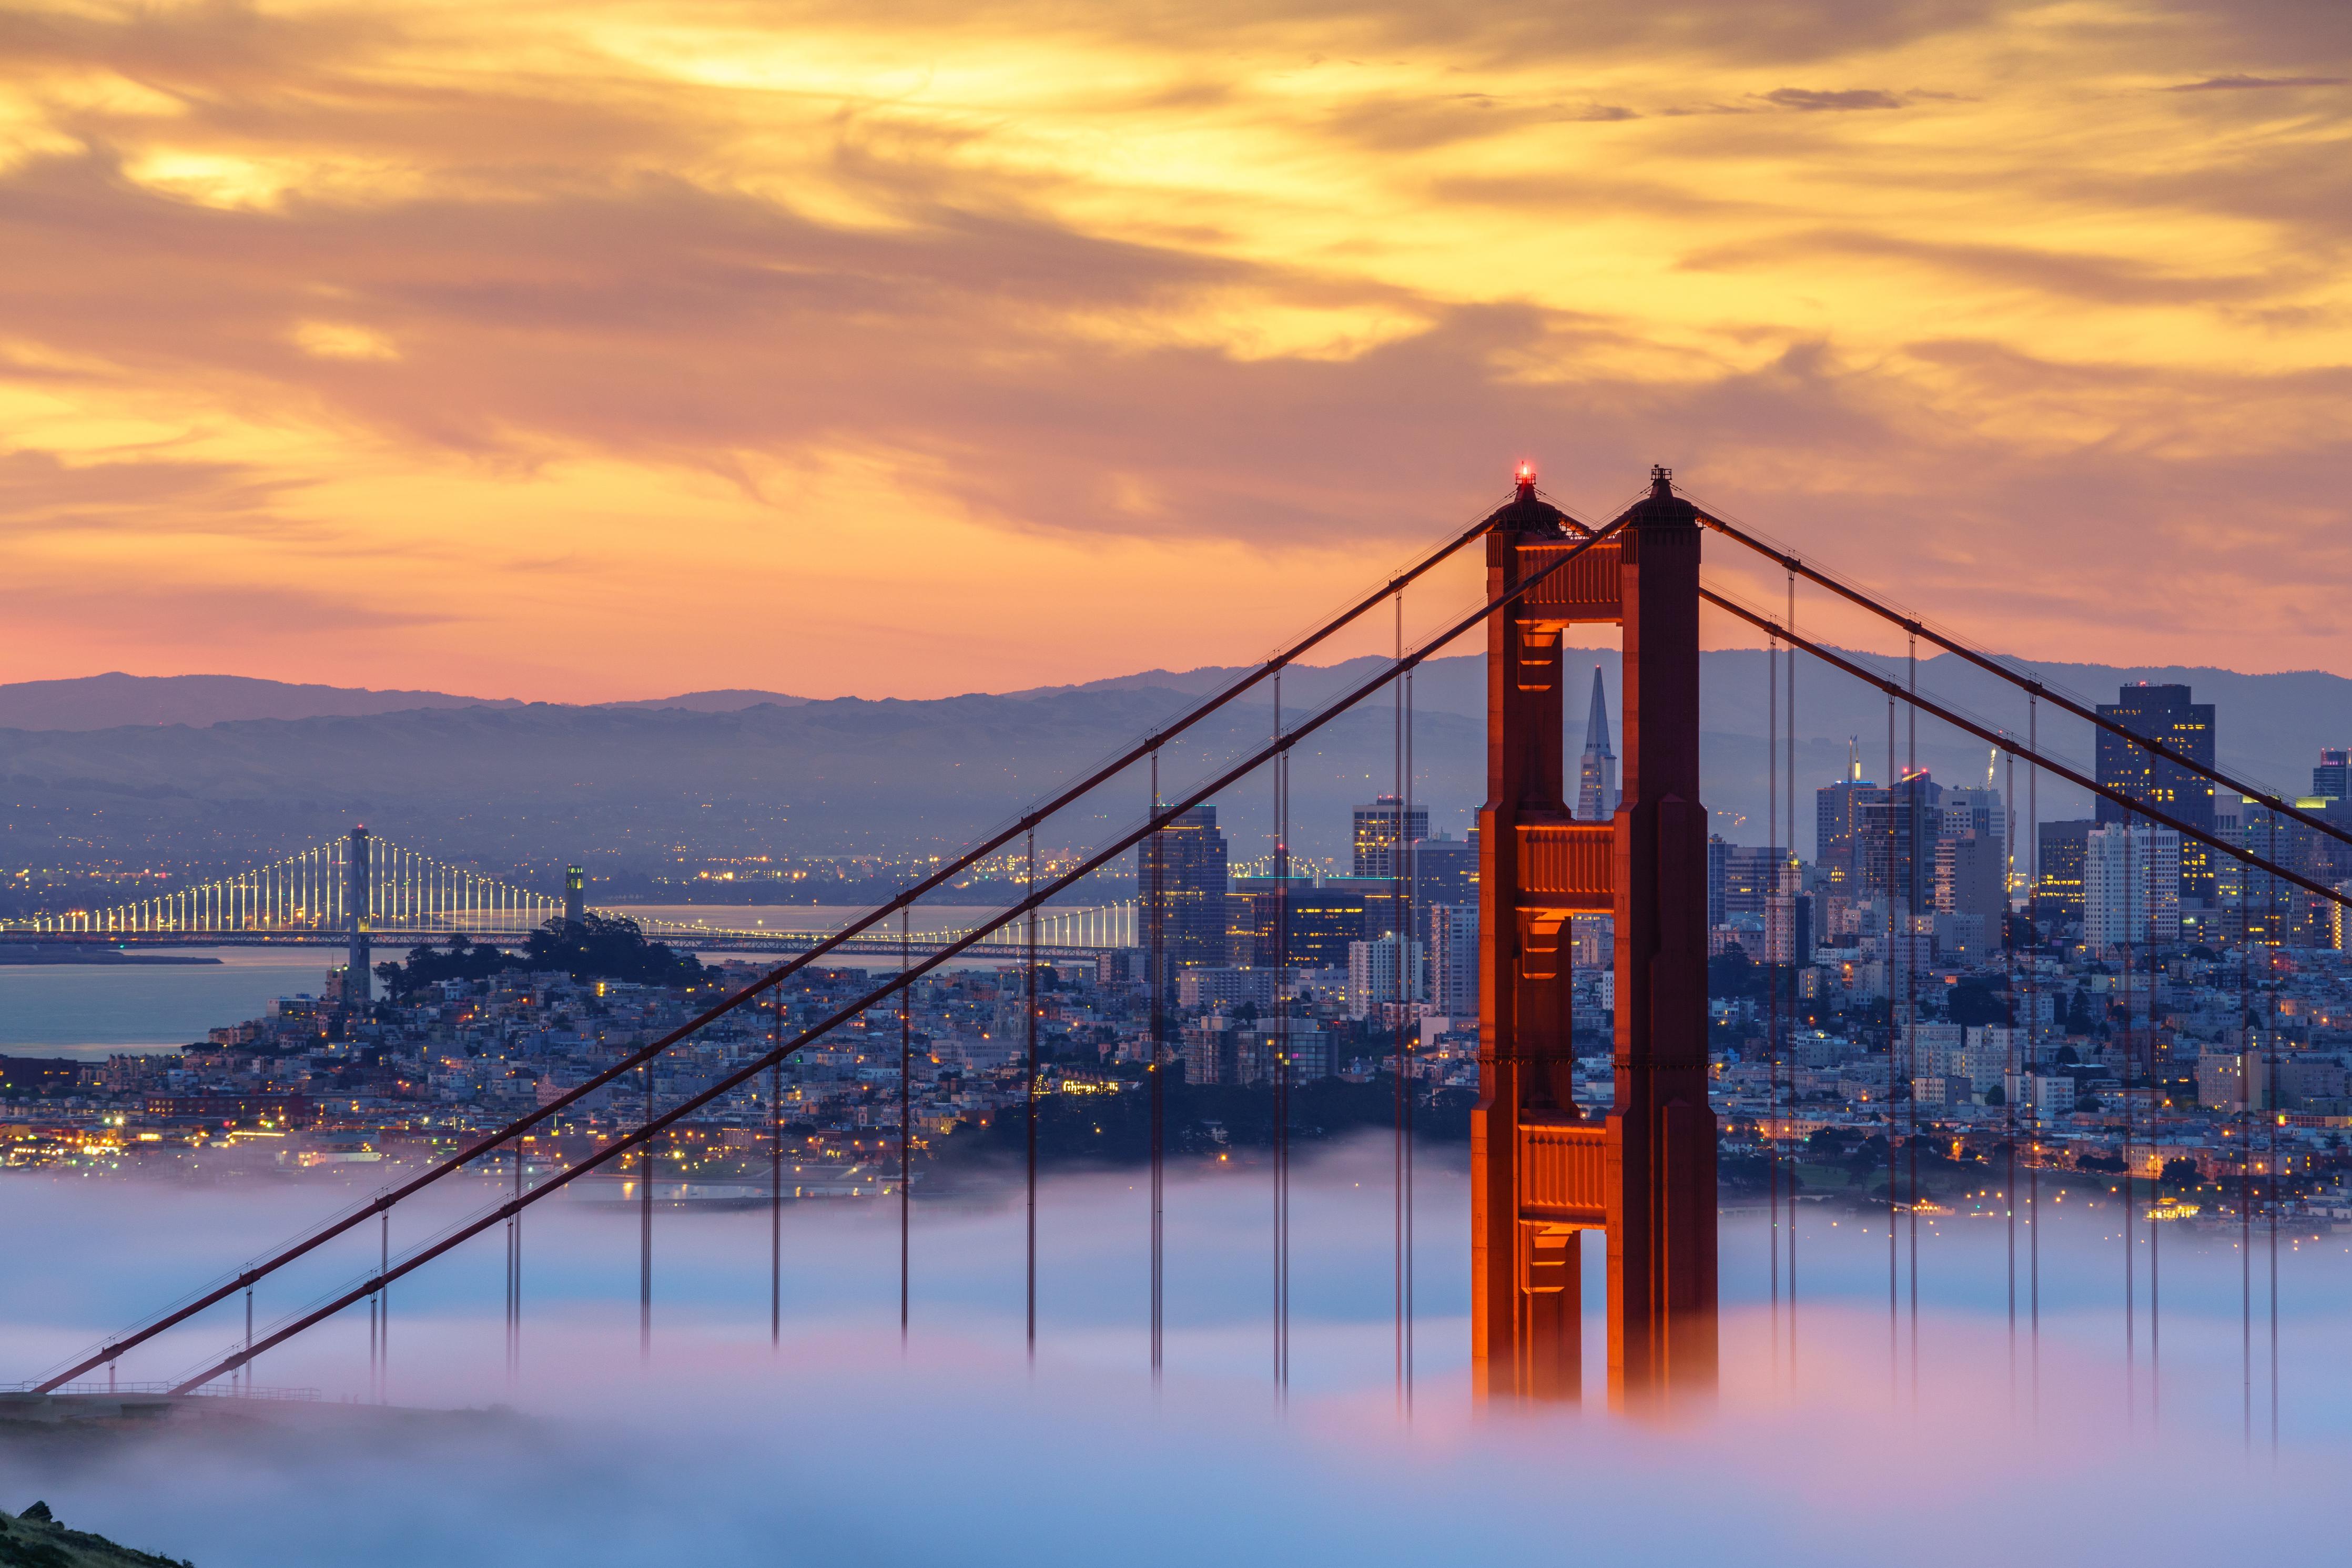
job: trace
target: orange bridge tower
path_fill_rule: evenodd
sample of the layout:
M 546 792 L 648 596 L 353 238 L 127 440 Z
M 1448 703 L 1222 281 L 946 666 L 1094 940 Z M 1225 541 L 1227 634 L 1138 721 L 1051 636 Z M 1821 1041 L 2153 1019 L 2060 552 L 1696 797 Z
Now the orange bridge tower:
M 1600 1228 L 1607 1235 L 1609 1385 L 1612 1405 L 1646 1404 L 1709 1392 L 1716 1383 L 1716 1124 L 1706 1098 L 1706 811 L 1698 797 L 1698 524 L 1662 468 L 1616 534 L 1588 546 L 1589 531 L 1535 495 L 1533 474 L 1522 469 L 1517 496 L 1488 520 L 1489 601 L 1498 599 L 1585 547 L 1488 620 L 1488 797 L 1480 811 L 1481 1092 L 1472 1121 L 1474 1369 L 1478 1395 L 1570 1400 L 1581 1395 L 1580 1231 Z M 1623 788 L 1612 821 L 1577 821 L 1564 799 L 1562 633 L 1577 622 L 1622 625 Z M 1570 918 L 1606 914 L 1615 922 L 1614 1105 L 1602 1121 L 1574 1103 L 1570 1041 Z

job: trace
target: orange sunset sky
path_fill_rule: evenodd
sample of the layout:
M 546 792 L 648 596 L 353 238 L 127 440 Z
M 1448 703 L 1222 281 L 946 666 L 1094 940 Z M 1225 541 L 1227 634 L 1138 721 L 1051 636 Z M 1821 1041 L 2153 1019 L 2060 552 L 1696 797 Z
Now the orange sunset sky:
M 0 11 L 0 680 L 198 671 L 580 701 L 747 685 L 814 695 L 934 695 L 1245 659 L 1500 497 L 1522 455 L 1564 505 L 1606 514 L 1667 462 L 1695 494 L 1990 644 L 2041 657 L 2351 671 L 2352 26 L 2341 0 L 2015 4 L 1979 0 L 1148 4 L 160 4 Z

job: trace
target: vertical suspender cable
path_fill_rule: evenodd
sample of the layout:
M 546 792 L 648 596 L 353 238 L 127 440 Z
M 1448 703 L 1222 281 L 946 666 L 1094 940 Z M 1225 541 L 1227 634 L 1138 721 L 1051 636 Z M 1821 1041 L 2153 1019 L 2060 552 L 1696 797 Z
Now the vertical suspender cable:
M 2263 877 L 2271 888 L 2266 936 L 2269 951 L 2263 956 L 2266 984 L 2263 986 L 2263 1050 L 2266 1053 L 2263 1071 L 2263 1122 L 2270 1146 L 2270 1187 L 2265 1188 L 2265 1217 L 2270 1224 L 2270 1463 L 2279 1463 L 2279 879 L 2263 872 Z M 2279 812 L 2263 812 L 2263 858 L 2275 865 L 2279 862 Z
M 898 992 L 900 1030 L 898 1144 L 899 1147 L 898 1207 L 899 1230 L 899 1312 L 902 1351 L 907 1343 L 910 1323 L 910 1163 L 911 986 L 906 986 Z M 901 973 L 910 967 L 909 911 L 901 907 Z
M 2240 1193 L 2242 1276 L 2242 1376 L 2243 1412 L 2243 1449 L 2251 1454 L 2252 1403 L 2251 1289 L 2252 1194 L 2251 1104 L 2254 1067 L 2250 984 L 2251 932 L 2250 927 L 2252 884 L 2242 869 L 2239 874 L 2240 972 L 2238 1130 L 2241 1175 Z M 2240 809 L 2241 833 L 2244 836 L 2251 826 L 2245 816 L 2248 803 L 2242 800 Z
M 1148 1068 L 1150 1168 L 1150 1364 L 1155 1392 L 1162 1376 L 1164 1344 L 1164 1212 L 1163 1208 L 1165 1074 L 1164 1030 L 1166 887 L 1164 860 L 1168 843 L 1156 832 L 1141 841 L 1150 858 L 1147 973 L 1150 1055 Z M 1160 808 L 1159 754 L 1155 748 L 1150 758 L 1151 810 L 1156 821 Z
M 2160 1426 L 2160 1222 L 2157 1211 L 2163 1207 L 2161 1145 L 2156 1140 L 2165 1103 L 2156 1072 L 2158 1033 L 2156 987 L 2159 968 L 2155 889 L 2155 834 L 2151 825 L 2147 863 L 2143 871 L 2144 897 L 2148 957 L 2148 988 L 2146 1010 L 2147 1024 L 2150 1158 L 2154 1172 L 2150 1184 L 2151 1212 L 2148 1218 L 2151 1423 Z M 2178 886 L 2178 857 L 2176 852 L 2175 882 Z
M 1150 991 L 1150 1027 L 1152 1030 L 1152 1059 L 1149 1071 L 1152 1124 L 1152 1181 L 1150 1225 L 1152 1235 L 1152 1389 L 1158 1390 L 1167 1328 L 1167 1260 L 1161 1193 L 1167 1143 L 1167 1054 L 1160 1042 L 1167 1030 L 1167 841 L 1156 832 L 1143 840 L 1143 852 L 1150 856 L 1150 901 L 1146 907 L 1146 918 L 1150 924 L 1150 950 L 1143 962 L 1143 976 Z M 1152 752 L 1152 819 L 1160 815 L 1160 752 Z M 1144 894 L 1139 883 L 1135 894 Z
M 1405 1046 L 1408 1009 L 1400 1006 L 1394 1020 L 1391 1059 L 1393 1129 L 1392 1145 L 1392 1281 L 1395 1399 L 1400 1416 L 1404 1410 L 1404 1269 Z M 1397 815 L 1391 844 L 1391 903 L 1401 1001 L 1411 997 L 1418 988 L 1404 983 L 1411 937 L 1405 861 L 1410 812 L 1404 768 L 1404 694 L 1402 681 L 1391 687 L 1394 705 L 1393 756 Z M 1397 659 L 1403 658 L 1402 597 L 1401 591 L 1394 601 Z
M 1413 1123 L 1418 1079 L 1413 1072 L 1413 1039 L 1407 1033 L 1404 1044 L 1404 1418 L 1413 1418 Z M 1404 812 L 1409 819 L 1413 811 L 1413 673 L 1408 669 L 1404 674 Z M 1418 906 L 1416 880 L 1422 866 L 1415 851 L 1407 848 L 1404 867 L 1404 908 L 1408 918 Z
M 2008 1029 L 2004 1055 L 2003 1095 L 2005 1150 L 2002 1194 L 2006 1232 L 2006 1287 L 2009 1393 L 2012 1420 L 2015 1413 L 2017 1387 L 2016 1129 L 2015 1098 L 2020 1083 L 2017 1070 L 2018 988 L 2013 927 L 2013 903 L 2017 883 L 2015 785 L 2014 754 L 2007 756 L 2004 783 L 2004 872 L 2001 915 Z
M 520 1378 L 523 1308 L 523 1240 L 521 1199 L 527 1178 L 524 1150 L 519 1135 L 514 1145 L 515 1165 L 513 1195 L 517 1202 L 513 1239 L 513 1331 L 512 1377 Z
M 2131 998 L 2134 852 L 2133 824 L 2127 816 L 2124 821 L 2124 872 L 2121 904 L 2125 1019 L 2125 1045 L 2122 1074 L 2123 1094 L 2122 1237 L 2124 1241 L 2127 1419 L 2136 1418 L 2136 1349 L 2134 1230 L 2134 1178 L 2131 1161 L 2133 1127 L 2134 1086 L 2132 1081 L 2136 1052 L 2133 1042 L 2133 1009 Z M 2089 890 L 2086 867 L 2085 900 Z
M 781 1347 L 781 1269 L 782 1075 L 782 1061 L 781 1057 L 771 1066 L 769 1090 L 771 1174 L 771 1328 L 772 1351 Z M 782 1048 L 786 999 L 781 981 L 774 992 L 772 1024 L 772 1048 Z
M 641 1145 L 639 1163 L 640 1185 L 640 1361 L 650 1361 L 653 1278 L 653 1196 L 655 1140 L 648 1136 Z M 655 1076 L 653 1061 L 649 1058 L 643 1069 L 645 1116 L 649 1124 L 655 1114 Z
M 1788 1226 L 1789 1372 L 1792 1389 L 1797 1377 L 1798 1195 L 1802 1186 L 1801 1149 L 1792 1152 L 1789 1166 L 1790 1174 Z M 1797 711 L 1797 648 L 1792 643 L 1787 662 L 1787 724 L 1786 779 L 1789 818 L 1789 855 L 1792 877 L 1797 870 L 1798 796 L 1796 780 Z M 1787 1136 L 1794 1103 L 1793 1060 L 1784 1052 L 1784 1093 L 1776 1092 L 1776 1104 L 1789 1107 L 1782 1112 L 1781 1134 Z M 1793 635 L 1796 630 L 1796 577 L 1792 568 L 1787 573 L 1787 625 Z M 1798 954 L 1791 970 L 1792 988 L 1797 971 L 1810 961 L 1810 954 Z M 1790 904 L 1791 932 L 1793 937 L 1795 905 Z M 1816 844 L 1817 862 L 1821 852 Z
M 1894 1097 L 1904 1050 L 1897 1028 L 1895 977 L 1897 949 L 1896 879 L 1897 852 L 1896 831 L 1897 802 L 1895 747 L 1895 701 L 1890 691 L 1887 703 L 1886 856 L 1882 890 L 1886 911 L 1887 945 L 1881 968 L 1885 991 L 1888 1036 L 1887 1083 L 1884 1107 L 1887 1159 L 1886 1186 L 1890 1394 L 1899 1391 L 1898 1142 Z
M 1917 1102 L 1917 970 L 1921 851 L 1920 786 L 1916 757 L 1916 633 L 1908 638 L 1907 681 L 1912 699 L 1907 706 L 1907 761 L 1905 789 L 1907 817 L 1906 896 L 1902 946 L 1906 980 L 1906 1155 L 1909 1204 L 1907 1221 L 1911 1396 L 1916 1407 L 1919 1393 L 1918 1221 L 1919 1196 Z
M 1779 645 L 1777 637 L 1768 635 L 1767 664 L 1768 707 L 1767 766 L 1768 799 L 1767 831 L 1769 876 L 1766 891 L 1766 973 L 1768 987 L 1768 1030 L 1767 1061 L 1773 1090 L 1773 1110 L 1777 1113 L 1780 1049 L 1780 997 L 1779 968 L 1771 930 L 1772 901 L 1780 895 L 1780 856 L 1777 842 L 1780 821 L 1778 753 L 1779 746 Z M 1768 1166 L 1768 1241 L 1769 1249 L 1769 1322 L 1772 1368 L 1777 1380 L 1780 1355 L 1780 1150 L 1777 1128 L 1769 1120 L 1765 1133 Z M 1793 944 L 1793 904 L 1790 905 L 1789 933 Z
M 1037 977 L 1038 915 L 1033 907 L 1027 916 L 1024 998 L 1026 1040 L 1026 1077 L 1024 1093 L 1024 1125 L 1026 1176 L 1025 1247 L 1025 1339 L 1028 1361 L 1034 1368 L 1036 1341 L 1036 1291 L 1038 1080 L 1039 1074 Z M 1027 834 L 1027 866 L 1024 894 L 1034 891 L 1037 878 L 1034 826 Z
M 2029 919 L 2036 933 L 2036 953 L 2029 995 L 2030 1044 L 2032 1103 L 2029 1123 L 2035 1144 L 2028 1165 L 2029 1314 L 2030 1387 L 2032 1414 L 2038 1429 L 2039 1400 L 2039 1270 L 2038 1176 L 2040 1165 L 2039 1134 L 2041 1053 L 2039 926 L 2032 922 L 2032 901 L 2029 895 Z M 2029 762 L 2027 829 L 2032 848 L 2028 881 L 2029 890 L 2039 887 L 2038 761 Z M 2029 753 L 2038 759 L 2038 694 L 2029 695 Z
M 1288 752 L 1277 748 L 1274 759 L 1274 850 L 1278 917 L 1276 927 L 1277 980 L 1275 1040 L 1269 1065 L 1273 1103 L 1272 1190 L 1274 1246 L 1272 1303 L 1273 1333 L 1273 1380 L 1278 1402 L 1286 1396 L 1287 1370 L 1288 1155 L 1288 1057 L 1291 987 L 1287 901 Z M 1274 681 L 1274 737 L 1278 746 L 1282 735 L 1279 673 Z

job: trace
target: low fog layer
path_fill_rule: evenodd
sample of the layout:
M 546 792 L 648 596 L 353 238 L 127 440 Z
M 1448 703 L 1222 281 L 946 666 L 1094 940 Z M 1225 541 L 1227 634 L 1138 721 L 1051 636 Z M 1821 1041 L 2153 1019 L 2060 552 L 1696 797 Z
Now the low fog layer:
M 1268 1389 L 1268 1197 L 1263 1168 L 1189 1169 L 1171 1176 L 1168 1375 L 1156 1396 L 1145 1370 L 1145 1208 L 1141 1172 L 1054 1178 L 1041 1202 L 1041 1331 L 1034 1374 L 1024 1360 L 1018 1191 L 917 1206 L 911 1335 L 898 1342 L 895 1206 L 813 1202 L 786 1208 L 783 1343 L 769 1348 L 766 1210 L 658 1214 L 654 1359 L 637 1361 L 635 1210 L 572 1199 L 537 1207 L 527 1221 L 524 1375 L 507 1385 L 500 1325 L 502 1248 L 488 1235 L 394 1294 L 391 1389 L 398 1406 L 477 1413 L 429 1418 L 334 1404 L 367 1389 L 365 1310 L 263 1359 L 260 1384 L 319 1388 L 321 1404 L 249 1422 L 223 1418 L 118 1442 L 0 1443 L 0 1503 L 47 1498 L 67 1522 L 200 1563 L 613 1563 L 702 1560 L 812 1563 L 1302 1560 L 1439 1563 L 1491 1552 L 1568 1552 L 1599 1561 L 1881 1563 L 1898 1539 L 1908 1560 L 2209 1562 L 2251 1540 L 2315 1545 L 2334 1529 L 2328 1484 L 2346 1457 L 2339 1312 L 2352 1257 L 2340 1240 L 2281 1239 L 2284 1457 L 2268 1461 L 2267 1252 L 2256 1235 L 2254 1460 L 2242 1455 L 2239 1255 L 2234 1235 L 2165 1228 L 2160 1387 L 2150 1387 L 2144 1268 L 2127 1403 L 2116 1205 L 2044 1197 L 2039 1401 L 2025 1318 L 2031 1252 L 2019 1230 L 2019 1355 L 2011 1379 L 2001 1218 L 1923 1219 L 1917 1394 L 1907 1337 L 1889 1358 L 1884 1220 L 1805 1206 L 1795 1370 L 1769 1300 L 1762 1214 L 1726 1219 L 1725 1391 L 1713 1416 L 1666 1428 L 1604 1413 L 1598 1241 L 1587 1254 L 1589 1403 L 1583 1411 L 1470 1412 L 1466 1368 L 1466 1180 L 1433 1154 L 1421 1162 L 1414 1419 L 1400 1423 L 1394 1395 L 1390 1148 L 1377 1139 L 1300 1166 L 1294 1183 L 1293 1389 L 1286 1410 Z M 7 1179 L 12 1267 L 0 1281 L 9 1377 L 28 1375 L 356 1196 L 320 1185 L 173 1189 L 20 1176 Z M 164 1377 L 195 1364 L 242 1329 L 227 1306 L 123 1368 L 126 1380 Z M 261 1294 L 262 1324 L 359 1268 L 373 1240 Z M 2200 1478 L 2193 1508 L 2149 1478 Z M 489 1197 L 481 1187 L 445 1200 L 442 1223 Z M 395 1247 L 432 1229 L 422 1214 L 398 1223 Z

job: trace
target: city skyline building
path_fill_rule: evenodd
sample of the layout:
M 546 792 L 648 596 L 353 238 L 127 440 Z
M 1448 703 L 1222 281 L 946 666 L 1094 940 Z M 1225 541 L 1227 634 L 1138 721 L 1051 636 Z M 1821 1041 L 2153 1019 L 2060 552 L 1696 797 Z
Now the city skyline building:
M 1863 779 L 1856 738 L 1849 737 L 1849 762 L 1843 777 L 1816 790 L 1816 863 L 1825 891 L 1840 894 L 1851 893 L 1860 888 L 1853 857 L 1862 801 L 1874 796 L 1883 799 L 1884 792 L 1874 782 Z
M 2352 747 L 2322 747 L 2312 775 L 2312 795 L 2340 800 L 2352 799 Z
M 1616 757 L 1612 747 L 1608 707 L 1601 670 L 1597 664 L 1593 672 L 1583 750 L 1580 759 L 1574 815 L 1580 821 L 1597 821 L 1612 818 L 1619 802 Z
M 1228 845 L 1216 824 L 1216 807 L 1203 804 L 1183 813 L 1138 844 L 1138 906 L 1139 944 L 1148 950 L 1157 939 L 1171 968 L 1225 965 L 1228 956 L 1227 909 Z
M 2037 829 L 2038 877 L 2032 894 L 2032 914 L 2037 922 L 2080 923 L 2084 915 L 2084 866 L 2088 834 L 2099 824 L 2092 819 L 2078 819 L 2042 822 Z
M 2207 778 L 2104 729 L 2096 740 L 2096 778 L 2100 784 L 2194 828 L 2210 831 L 2215 819 L 2214 787 Z M 2135 735 L 2160 743 L 2166 749 L 2210 768 L 2215 761 L 2216 724 L 2214 705 L 2194 703 L 2190 686 L 2176 684 L 2136 683 L 2120 686 L 2116 703 L 2097 705 L 2099 715 Z M 2180 847 L 2182 896 L 2202 901 L 2213 898 L 2215 888 L 2210 856 L 2203 845 L 2191 840 Z M 2095 820 L 2103 824 L 2125 822 L 2135 816 L 2123 805 L 2102 795 L 2095 803 Z
M 2126 944 L 2171 944 L 2179 940 L 2182 871 L 2181 836 L 2174 830 L 2116 822 L 2095 827 L 2086 837 L 2084 866 L 2084 941 L 2095 952 Z
M 1370 940 L 1358 940 L 1349 944 L 1347 1000 L 1348 1017 L 1360 1022 L 1385 1004 L 1423 1000 L 1423 943 L 1391 934 Z
M 1475 1018 L 1480 1001 L 1478 969 L 1479 928 L 1477 906 L 1474 904 L 1437 904 L 1426 909 L 1424 946 L 1429 968 L 1429 999 L 1440 1013 L 1449 1018 Z
M 1398 875 L 1397 852 L 1398 845 L 1429 838 L 1429 813 L 1424 806 L 1407 807 L 1395 796 L 1383 794 L 1371 802 L 1355 807 L 1352 813 L 1352 854 L 1350 874 L 1357 878 L 1390 878 Z

